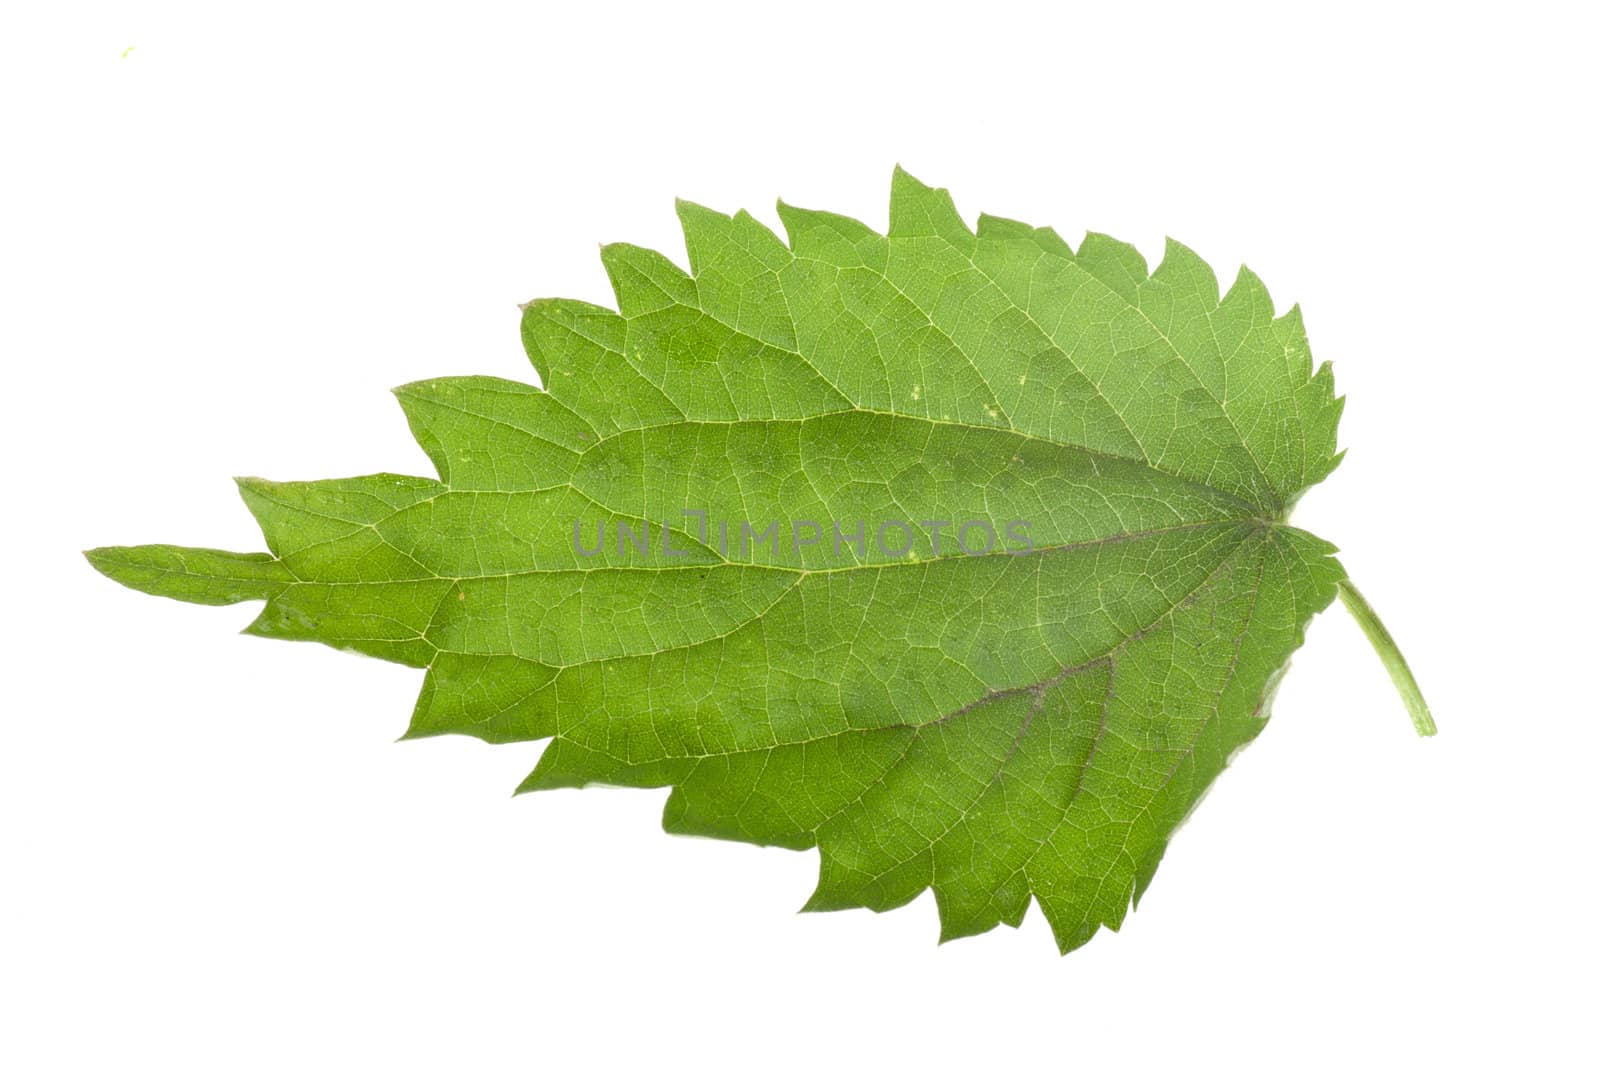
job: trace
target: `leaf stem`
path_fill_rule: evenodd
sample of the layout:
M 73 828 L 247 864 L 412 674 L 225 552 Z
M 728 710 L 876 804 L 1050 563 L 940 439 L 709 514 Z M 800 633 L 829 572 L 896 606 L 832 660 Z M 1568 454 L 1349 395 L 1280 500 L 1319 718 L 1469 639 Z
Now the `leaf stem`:
M 1419 736 L 1431 736 L 1437 734 L 1437 728 L 1413 673 L 1391 634 L 1365 598 L 1349 579 L 1344 579 L 1339 586 L 1339 596 L 1365 634 L 1384 665 L 1404 702 Z

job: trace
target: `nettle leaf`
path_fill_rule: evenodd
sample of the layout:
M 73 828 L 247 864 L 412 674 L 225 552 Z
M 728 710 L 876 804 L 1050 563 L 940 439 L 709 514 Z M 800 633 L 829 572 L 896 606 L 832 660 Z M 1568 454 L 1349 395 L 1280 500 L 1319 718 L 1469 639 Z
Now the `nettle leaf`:
M 847 217 L 779 205 L 787 243 L 752 217 L 679 204 L 691 271 L 652 251 L 618 243 L 601 251 L 620 309 L 543 299 L 525 306 L 523 341 L 547 389 L 486 376 L 421 381 L 395 390 L 438 479 L 385 475 L 312 482 L 239 481 L 271 551 L 246 554 L 160 545 L 89 552 L 99 570 L 134 589 L 204 604 L 267 601 L 247 632 L 358 651 L 427 670 L 408 736 L 460 733 L 500 742 L 552 739 L 521 791 L 601 784 L 669 788 L 667 830 L 820 851 L 822 874 L 809 908 L 897 908 L 932 887 L 946 939 L 1018 922 L 1036 898 L 1064 953 L 1120 921 L 1149 883 L 1173 833 L 1233 753 L 1262 730 L 1272 689 L 1311 619 L 1343 589 L 1426 732 L 1433 728 L 1405 664 L 1325 542 L 1284 522 L 1295 499 L 1337 467 L 1338 399 L 1327 364 L 1314 370 L 1298 309 L 1278 316 L 1259 278 L 1243 269 L 1224 295 L 1207 264 L 1173 241 L 1154 272 L 1132 246 L 1092 233 L 1075 250 L 1052 231 L 985 215 L 969 230 L 947 195 L 896 171 L 886 237 Z

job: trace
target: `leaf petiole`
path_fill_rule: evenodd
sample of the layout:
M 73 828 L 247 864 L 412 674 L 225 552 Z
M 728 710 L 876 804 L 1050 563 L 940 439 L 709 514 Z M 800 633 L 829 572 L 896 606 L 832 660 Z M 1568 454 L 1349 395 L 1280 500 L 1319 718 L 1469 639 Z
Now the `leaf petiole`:
M 1365 634 L 1384 665 L 1404 702 L 1419 736 L 1431 736 L 1437 734 L 1437 727 L 1413 673 L 1391 634 L 1365 598 L 1347 578 L 1339 584 L 1339 596 Z

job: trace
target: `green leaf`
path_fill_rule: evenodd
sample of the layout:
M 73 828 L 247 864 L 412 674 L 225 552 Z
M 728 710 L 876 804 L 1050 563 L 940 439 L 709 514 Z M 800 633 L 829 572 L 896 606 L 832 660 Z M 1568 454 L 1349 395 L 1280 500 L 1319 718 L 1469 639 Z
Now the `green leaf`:
M 1174 241 L 1153 273 L 1135 248 L 1093 233 L 1075 251 L 1052 231 L 985 215 L 969 230 L 947 195 L 896 171 L 887 237 L 850 218 L 780 205 L 787 243 L 750 216 L 679 204 L 691 271 L 630 244 L 602 249 L 620 311 L 563 299 L 527 304 L 522 337 L 548 390 L 487 376 L 418 381 L 395 392 L 439 479 L 394 476 L 238 485 L 265 534 L 270 556 L 162 546 L 94 550 L 92 564 L 129 587 L 197 603 L 267 602 L 248 632 L 360 651 L 428 670 L 408 736 L 462 733 L 497 742 L 552 738 L 522 791 L 601 783 L 669 788 L 666 829 L 821 852 L 813 909 L 898 907 L 932 887 L 947 939 L 1018 922 L 1036 898 L 1063 952 L 1118 924 L 1149 882 L 1173 833 L 1234 752 L 1263 728 L 1271 692 L 1311 618 L 1349 584 L 1330 544 L 1285 523 L 1294 501 L 1336 467 L 1339 410 L 1328 365 L 1314 370 L 1298 310 L 1277 315 L 1261 281 L 1244 269 L 1224 295 L 1206 263 Z M 1386 632 L 1366 608 L 1397 681 L 1416 689 Z

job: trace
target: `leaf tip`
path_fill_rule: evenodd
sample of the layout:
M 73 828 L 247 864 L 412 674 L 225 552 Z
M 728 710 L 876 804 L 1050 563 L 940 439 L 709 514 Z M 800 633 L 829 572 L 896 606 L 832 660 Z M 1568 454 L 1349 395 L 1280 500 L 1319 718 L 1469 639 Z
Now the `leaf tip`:
M 928 184 L 915 176 L 901 164 L 897 162 L 893 168 L 891 178 L 891 195 L 942 193 L 948 196 L 948 190 Z
M 270 480 L 256 476 L 236 476 L 232 479 L 241 495 L 264 495 L 269 491 L 272 484 Z
M 710 208 L 683 197 L 674 197 L 674 208 L 680 219 L 686 214 L 692 215 L 701 214 L 713 214 L 726 217 Z
M 86 550 L 83 555 L 97 571 L 120 584 L 140 592 L 198 604 L 221 605 L 268 598 L 290 580 L 280 560 L 261 553 L 241 553 L 158 544 L 134 546 L 110 546 Z
M 126 548 L 111 546 L 103 546 L 89 549 L 82 550 L 82 555 L 93 568 L 100 573 L 116 581 L 116 576 L 113 572 L 116 566 L 120 554 L 128 552 Z

